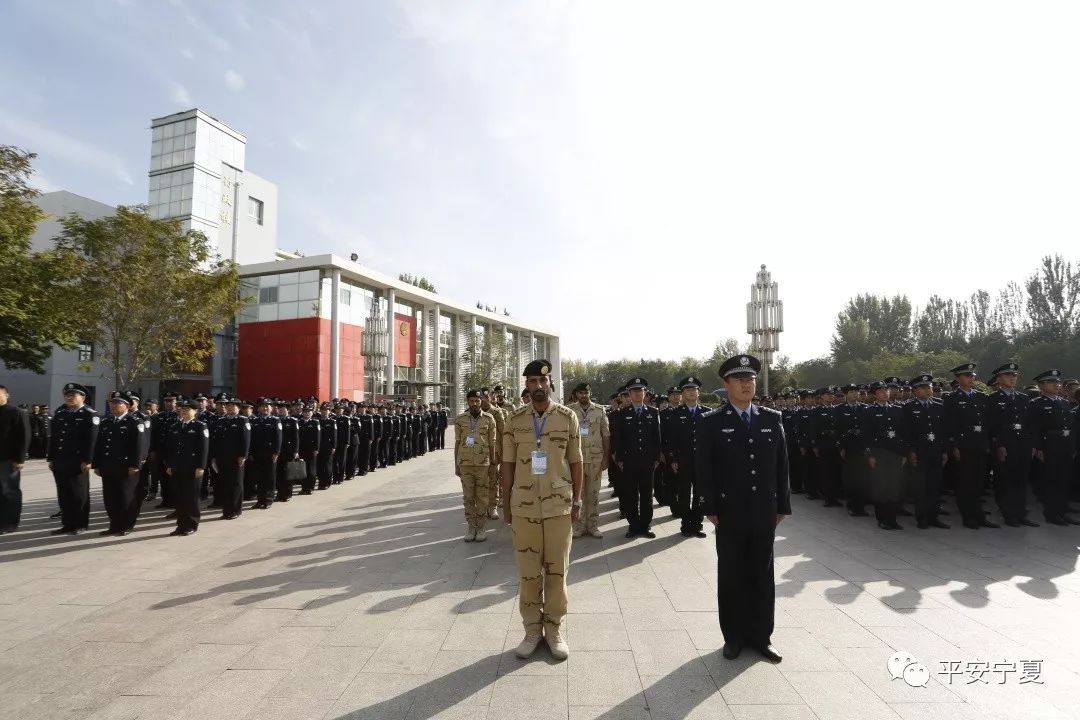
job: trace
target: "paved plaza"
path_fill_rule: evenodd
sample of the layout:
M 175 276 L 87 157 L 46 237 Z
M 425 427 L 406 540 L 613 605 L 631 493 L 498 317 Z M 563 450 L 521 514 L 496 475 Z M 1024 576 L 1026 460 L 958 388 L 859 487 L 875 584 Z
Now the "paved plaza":
M 97 537 L 105 519 L 95 492 L 92 531 L 78 537 L 48 536 L 56 506 L 52 478 L 39 460 L 24 470 L 26 509 L 21 530 L 0 540 L 0 718 L 187 719 L 531 719 L 610 720 L 876 718 L 1080 718 L 1080 577 L 1076 570 L 1079 530 L 1071 528 L 881 532 L 871 518 L 856 519 L 798 496 L 777 540 L 777 645 L 785 655 L 782 665 L 769 665 L 749 650 L 734 663 L 721 658 L 715 594 L 715 553 L 711 540 L 682 539 L 666 508 L 657 511 L 656 540 L 625 540 L 609 490 L 602 491 L 605 538 L 574 541 L 567 634 L 570 661 L 556 664 L 543 646 L 531 661 L 516 660 L 511 650 L 522 637 L 508 529 L 500 522 L 484 544 L 464 544 L 460 493 L 447 450 L 228 522 L 211 515 L 191 538 L 165 537 L 173 525 L 153 510 L 130 537 Z M 895 679 L 886 664 L 898 650 L 911 655 L 893 663 Z

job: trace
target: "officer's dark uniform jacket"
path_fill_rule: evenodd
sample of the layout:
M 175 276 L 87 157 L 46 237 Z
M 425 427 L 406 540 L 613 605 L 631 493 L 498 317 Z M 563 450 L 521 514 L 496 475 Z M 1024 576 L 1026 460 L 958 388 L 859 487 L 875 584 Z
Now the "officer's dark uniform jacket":
M 337 424 L 335 416 L 331 415 L 325 418 L 320 416 L 318 419 L 320 423 L 320 454 L 328 453 L 337 448 Z
M 284 417 L 278 416 L 281 427 L 281 443 L 280 447 L 279 458 L 288 461 L 295 459 L 299 451 L 299 427 L 300 419 L 292 414 Z
M 930 462 L 940 465 L 942 453 L 946 452 L 947 442 L 943 403 L 934 399 L 929 399 L 924 407 L 922 401 L 916 399 L 902 404 L 901 409 L 905 421 L 904 432 L 907 451 L 916 453 L 919 463 Z
M 1017 391 L 1009 392 L 998 390 L 989 395 L 987 403 L 987 431 L 989 435 L 991 452 L 1004 446 L 1008 455 L 1018 452 L 1030 454 L 1032 439 L 1026 416 L 1030 398 L 1025 394 Z
M 206 468 L 208 457 L 210 432 L 205 423 L 198 420 L 185 423 L 178 421 L 171 426 L 167 443 L 166 458 L 167 465 L 176 473 L 185 475 L 192 474 L 198 469 Z
M 94 456 L 93 467 L 107 474 L 126 473 L 128 469 L 139 467 L 145 455 L 145 447 L 147 446 L 145 421 L 134 413 L 129 412 L 120 417 L 109 415 L 100 422 Z
M 651 467 L 653 463 L 659 461 L 662 451 L 662 437 L 659 410 L 653 406 L 643 405 L 640 414 L 631 405 L 616 414 L 618 419 L 611 427 L 611 442 L 615 459 L 626 466 L 639 467 Z
M 300 418 L 298 421 L 299 435 L 298 440 L 298 451 L 302 457 L 308 457 L 320 449 L 321 423 L 319 418 L 314 416 L 308 419 Z
M 151 417 L 149 452 L 155 453 L 164 451 L 169 430 L 171 423 L 180 421 L 175 411 L 161 410 Z
M 70 409 L 65 405 L 57 410 L 53 418 L 52 429 L 47 456 L 47 460 L 53 463 L 54 467 L 66 469 L 77 468 L 82 463 L 93 463 L 96 442 L 99 430 L 100 418 L 94 410 L 85 405 L 76 410 Z
M 717 516 L 719 524 L 768 530 L 774 529 L 777 515 L 791 514 L 787 450 L 781 414 L 774 410 L 753 405 L 749 430 L 735 408 L 729 403 L 706 414 L 699 428 L 696 469 L 700 508 L 706 516 Z
M 822 451 L 834 449 L 839 449 L 840 442 L 836 410 L 833 406 L 815 406 L 809 416 L 808 425 L 809 443 L 810 447 Z
M 867 406 L 860 403 L 845 403 L 835 408 L 836 424 L 835 428 L 840 449 L 844 450 L 846 455 L 863 453 L 864 449 L 862 438 L 862 418 Z
M 258 416 L 251 418 L 251 442 L 250 453 L 254 459 L 268 461 L 274 456 L 280 454 L 282 442 L 282 424 L 279 417 L 272 416 Z
M 1040 451 L 1047 455 L 1071 455 L 1075 448 L 1074 423 L 1075 416 L 1061 399 L 1039 395 L 1028 402 L 1025 417 L 1030 430 L 1032 445 L 1036 451 Z
M 685 404 L 668 410 L 665 439 L 665 449 L 669 462 L 674 462 L 691 470 L 695 461 L 697 450 L 699 429 L 704 417 L 709 410 L 698 404 L 693 411 Z M 680 473 L 684 468 L 680 467 Z
M 225 461 L 236 465 L 239 458 L 248 456 L 251 446 L 251 425 L 248 418 L 241 415 L 220 417 L 215 423 L 211 434 L 210 455 L 216 461 L 220 469 Z M 174 424 L 181 422 L 177 420 Z
M 963 452 L 985 453 L 989 447 L 988 420 L 988 399 L 986 395 L 974 391 L 968 394 L 958 390 L 946 397 L 943 403 L 945 423 L 950 449 L 956 448 Z

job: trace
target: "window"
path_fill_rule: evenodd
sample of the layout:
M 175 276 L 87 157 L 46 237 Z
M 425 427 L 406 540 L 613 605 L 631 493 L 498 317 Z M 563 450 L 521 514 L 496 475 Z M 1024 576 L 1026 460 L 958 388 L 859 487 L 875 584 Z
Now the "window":
M 270 304 L 278 302 L 278 291 L 279 289 L 276 285 L 271 287 L 260 288 L 259 295 L 259 304 Z
M 79 341 L 77 345 L 78 355 L 79 362 L 92 362 L 94 359 L 94 347 L 93 343 L 84 341 Z
M 264 217 L 264 203 L 260 200 L 249 196 L 249 207 L 248 214 L 250 218 L 254 220 L 257 224 L 262 225 Z
M 341 305 L 347 306 L 351 305 L 351 291 L 347 289 L 340 289 L 339 293 L 340 295 L 339 301 Z

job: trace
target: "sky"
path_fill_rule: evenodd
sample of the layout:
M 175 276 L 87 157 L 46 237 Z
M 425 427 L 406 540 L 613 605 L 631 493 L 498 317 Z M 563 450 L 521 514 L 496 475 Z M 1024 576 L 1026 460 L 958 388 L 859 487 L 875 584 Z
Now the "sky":
M 785 304 L 781 352 L 799 361 L 827 354 L 835 317 L 847 298 L 862 292 L 905 293 L 917 307 L 933 294 L 957 298 L 1024 278 L 1045 254 L 1059 252 L 1077 260 L 1080 184 L 1080 2 L 815 2 L 451 1 L 3 0 L 0 16 L 10 30 L 0 46 L 0 141 L 37 152 L 38 187 L 67 190 L 115 205 L 146 202 L 151 118 L 198 107 L 248 135 L 247 168 L 279 185 L 279 247 L 311 254 L 357 252 L 362 263 L 380 271 L 427 276 L 446 297 L 508 309 L 515 318 L 560 331 L 562 358 L 592 359 L 705 357 L 726 336 L 746 341 L 745 306 L 758 265 L 767 263 Z

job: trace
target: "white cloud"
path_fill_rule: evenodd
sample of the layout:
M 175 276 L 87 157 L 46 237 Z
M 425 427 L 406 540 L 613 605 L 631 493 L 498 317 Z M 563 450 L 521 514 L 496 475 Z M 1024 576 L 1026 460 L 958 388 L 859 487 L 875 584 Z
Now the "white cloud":
M 226 84 L 231 90 L 239 92 L 243 90 L 245 86 L 245 81 L 242 75 L 232 69 L 226 71 L 224 78 Z
M 294 136 L 289 136 L 289 142 L 291 146 L 300 152 L 307 152 L 309 148 L 308 144 L 299 138 Z
M 37 153 L 43 157 L 55 156 L 77 164 L 88 166 L 109 174 L 127 185 L 134 185 L 133 178 L 119 157 L 99 147 L 4 110 L 0 107 L 0 136 L 6 135 L 27 150 Z
M 188 90 L 182 85 L 174 82 L 172 90 L 171 98 L 174 103 L 185 107 L 191 107 L 193 104 L 191 96 Z
M 193 60 L 195 56 L 193 51 L 189 48 L 184 47 L 180 51 L 181 56 L 188 60 Z

